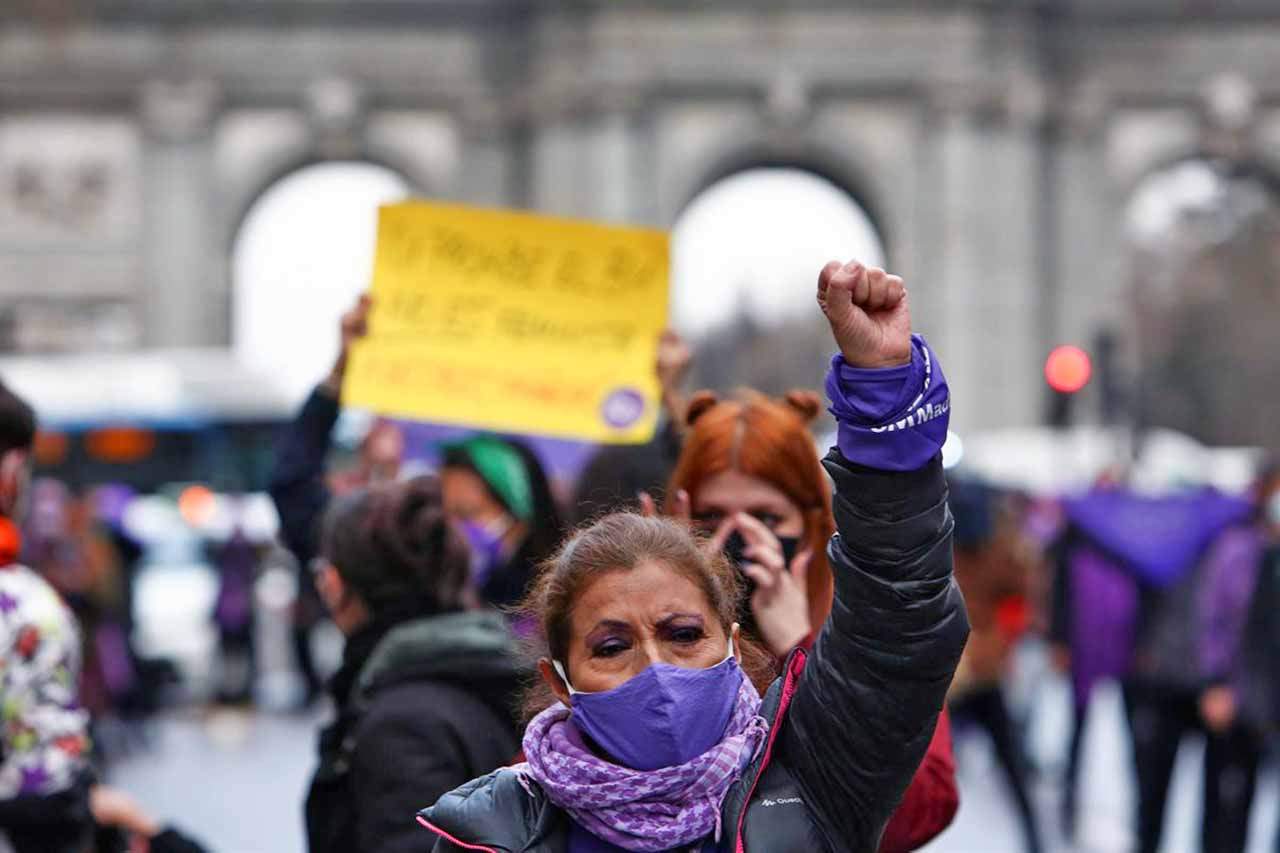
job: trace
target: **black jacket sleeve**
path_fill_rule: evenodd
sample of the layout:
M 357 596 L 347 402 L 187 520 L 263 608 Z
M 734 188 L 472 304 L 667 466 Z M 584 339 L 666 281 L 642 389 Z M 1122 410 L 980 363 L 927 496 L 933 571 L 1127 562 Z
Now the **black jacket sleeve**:
M 925 753 L 969 631 L 962 597 L 952 578 L 952 523 L 940 458 L 913 472 L 885 472 L 853 465 L 834 450 L 823 463 L 836 483 L 834 512 L 838 531 L 827 548 L 835 580 L 835 599 L 831 615 L 819 634 L 793 699 L 781 735 L 781 756 L 799 782 L 806 803 L 832 849 L 871 853 Z
M 311 394 L 293 421 L 284 429 L 277 443 L 275 466 L 270 479 L 269 490 L 281 521 L 281 534 L 285 544 L 294 554 L 301 566 L 305 567 L 316 554 L 318 521 L 331 497 L 325 479 L 325 459 L 330 446 L 331 435 L 340 410 L 340 401 L 317 388 Z

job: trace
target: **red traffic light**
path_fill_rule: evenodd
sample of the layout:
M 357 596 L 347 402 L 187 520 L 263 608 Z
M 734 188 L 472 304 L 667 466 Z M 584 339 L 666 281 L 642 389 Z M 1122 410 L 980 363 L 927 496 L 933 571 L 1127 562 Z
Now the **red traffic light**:
M 1046 381 L 1053 390 L 1068 394 L 1075 393 L 1085 387 L 1091 378 L 1092 368 L 1091 361 L 1087 353 L 1080 348 L 1072 345 L 1065 345 L 1054 348 L 1045 362 L 1044 373 Z

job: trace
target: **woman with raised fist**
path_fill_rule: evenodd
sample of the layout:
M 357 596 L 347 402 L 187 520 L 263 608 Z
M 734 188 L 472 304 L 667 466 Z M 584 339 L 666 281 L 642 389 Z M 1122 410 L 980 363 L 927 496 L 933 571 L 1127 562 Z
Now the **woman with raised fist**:
M 911 329 L 902 279 L 855 263 L 832 263 L 819 275 L 818 298 L 840 350 L 827 377 L 827 392 L 839 424 L 838 445 L 823 462 L 835 482 L 835 534 L 828 544 L 835 600 L 811 651 L 798 650 L 762 699 L 750 677 L 757 660 L 738 625 L 740 571 L 679 521 L 624 513 L 607 516 L 574 534 L 544 568 L 524 606 L 539 623 L 547 645 L 539 667 L 547 696 L 523 737 L 526 763 L 481 777 L 446 795 L 418 815 L 441 851 L 852 851 L 872 853 L 926 750 L 969 629 L 962 600 L 951 576 L 951 528 L 940 456 L 949 407 L 946 385 L 932 351 Z

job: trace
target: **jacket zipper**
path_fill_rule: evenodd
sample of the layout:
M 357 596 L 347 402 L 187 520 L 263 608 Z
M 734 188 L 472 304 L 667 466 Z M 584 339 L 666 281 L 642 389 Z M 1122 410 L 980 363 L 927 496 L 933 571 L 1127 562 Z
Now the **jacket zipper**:
M 465 850 L 482 851 L 485 853 L 499 853 L 493 848 L 477 845 L 469 844 L 456 838 L 441 828 L 434 825 L 419 815 L 416 819 L 422 826 L 451 843 Z
M 780 724 L 788 708 L 797 685 L 797 681 L 807 659 L 807 654 L 803 649 L 797 648 L 788 660 L 786 673 L 778 708 L 771 726 L 769 735 L 760 768 L 755 777 L 744 801 L 738 822 L 735 847 L 736 853 L 745 853 L 743 834 L 747 813 L 752 799 L 761 779 L 769 765 L 775 741 L 780 731 Z

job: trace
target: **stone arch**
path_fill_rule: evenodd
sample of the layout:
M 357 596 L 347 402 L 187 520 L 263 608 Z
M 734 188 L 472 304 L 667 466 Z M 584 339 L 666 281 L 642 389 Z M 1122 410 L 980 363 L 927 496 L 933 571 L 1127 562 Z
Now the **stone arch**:
M 673 319 L 679 329 L 692 335 L 698 347 L 697 381 L 725 390 L 746 376 L 771 394 L 813 383 L 813 366 L 829 356 L 830 343 L 822 319 L 813 308 L 811 288 L 818 268 L 827 260 L 854 252 L 874 263 L 884 263 L 887 252 L 881 227 L 850 185 L 849 176 L 818 161 L 762 151 L 748 151 L 722 160 L 706 173 L 697 191 L 686 198 L 673 225 Z M 777 218 L 769 202 L 777 192 L 780 204 L 790 197 L 797 206 Z M 774 250 L 769 244 L 777 228 L 777 237 L 796 252 Z M 813 209 L 812 219 L 804 222 L 805 211 Z
M 893 258 L 894 234 L 888 225 L 890 218 L 882 206 L 874 181 L 849 159 L 816 144 L 807 143 L 802 146 L 780 146 L 757 142 L 717 154 L 714 159 L 701 165 L 697 178 L 686 187 L 673 217 L 672 222 L 703 192 L 717 182 L 738 173 L 757 168 L 792 168 L 811 173 L 827 181 L 845 193 L 866 215 L 874 227 L 885 250 L 886 258 Z
M 1139 425 L 1177 428 L 1206 443 L 1277 446 L 1273 424 L 1280 419 L 1280 402 L 1264 391 L 1280 371 L 1280 355 L 1273 345 L 1275 327 L 1280 324 L 1280 175 L 1257 159 L 1230 160 L 1199 153 L 1167 160 L 1133 185 L 1126 214 L 1126 243 L 1131 262 L 1129 288 L 1132 301 L 1136 376 L 1133 414 Z M 1161 191 L 1167 208 L 1159 209 Z
M 307 150 L 281 160 L 261 172 L 247 190 L 237 195 L 228 205 L 228 213 L 220 228 L 219 249 L 229 256 L 246 218 L 255 205 L 270 189 L 294 174 L 316 166 L 332 163 L 367 163 L 397 174 L 410 188 L 410 193 L 415 196 L 430 196 L 436 188 L 424 185 L 414 166 L 384 152 L 358 151 L 347 157 L 326 157 L 313 150 Z
M 322 377 L 336 348 L 336 318 L 368 283 L 372 260 L 376 205 L 414 194 L 415 187 L 402 172 L 364 158 L 347 160 L 315 159 L 285 171 L 264 187 L 242 213 L 226 250 L 231 347 L 248 363 L 270 371 L 289 397 L 301 397 L 310 383 Z

